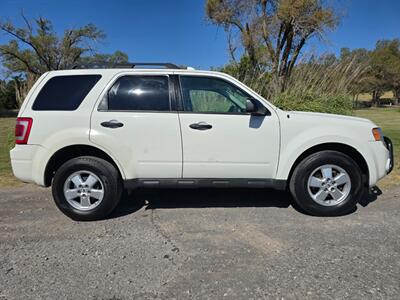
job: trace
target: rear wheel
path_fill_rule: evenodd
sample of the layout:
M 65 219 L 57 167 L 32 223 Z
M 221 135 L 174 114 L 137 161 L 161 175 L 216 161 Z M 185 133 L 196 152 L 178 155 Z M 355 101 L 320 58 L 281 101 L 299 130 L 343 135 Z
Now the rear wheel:
M 335 151 L 322 151 L 309 156 L 299 163 L 292 175 L 290 183 L 290 190 L 297 204 L 305 211 L 310 214 L 320 216 L 332 216 L 345 214 L 353 210 L 363 194 L 363 190 L 362 173 L 359 167 L 352 158 L 342 153 Z
M 105 160 L 95 157 L 79 157 L 70 160 L 63 164 L 56 172 L 52 186 L 53 197 L 56 204 L 62 212 L 74 220 L 85 221 L 101 219 L 109 215 L 117 205 L 120 199 L 122 190 L 121 180 L 118 172 L 114 166 Z

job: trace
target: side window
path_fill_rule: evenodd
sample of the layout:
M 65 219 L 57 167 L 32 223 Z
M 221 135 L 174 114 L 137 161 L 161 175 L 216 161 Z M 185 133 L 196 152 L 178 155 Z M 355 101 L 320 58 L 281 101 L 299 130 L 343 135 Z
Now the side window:
M 184 110 L 199 113 L 246 113 L 246 100 L 250 97 L 235 86 L 221 79 L 208 77 L 184 76 L 180 76 L 181 87 L 183 96 Z
M 33 110 L 42 111 L 69 111 L 76 110 L 90 91 L 99 80 L 102 75 L 73 75 L 69 76 L 56 76 L 48 80 L 39 93 L 32 107 Z
M 140 111 L 170 111 L 169 87 L 168 78 L 167 76 L 123 76 L 115 82 L 108 92 L 107 99 L 105 99 L 106 105 L 103 102 L 99 109 L 113 110 Z

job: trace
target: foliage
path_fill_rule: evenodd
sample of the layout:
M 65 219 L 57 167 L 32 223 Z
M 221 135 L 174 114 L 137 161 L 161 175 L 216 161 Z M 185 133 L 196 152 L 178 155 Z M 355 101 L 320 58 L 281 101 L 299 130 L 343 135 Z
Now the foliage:
M 371 54 L 371 75 L 375 80 L 372 86 L 374 89 L 379 91 L 379 92 L 387 90 L 393 90 L 395 98 L 399 99 L 400 95 L 400 39 L 395 39 L 390 41 L 386 40 L 378 41 L 375 50 Z
M 338 18 L 333 10 L 319 0 L 206 0 L 206 13 L 208 17 L 214 24 L 221 25 L 228 31 L 230 38 L 236 34 L 240 35 L 240 42 L 252 67 L 256 69 L 260 63 L 268 66 L 273 79 L 277 81 L 278 91 L 284 91 L 289 78 L 304 46 L 312 37 L 323 37 L 325 30 L 335 28 L 338 22 Z M 229 48 L 232 53 L 237 48 L 232 46 L 233 41 L 229 40 Z
M 7 44 L 0 46 L 0 53 L 3 59 L 4 66 L 10 73 L 27 73 L 38 76 L 48 71 L 68 68 L 76 64 L 84 54 L 89 53 L 94 50 L 94 42 L 104 40 L 105 34 L 94 25 L 90 24 L 77 29 L 66 29 L 62 37 L 58 37 L 50 21 L 44 18 L 35 19 L 33 24 L 24 18 L 25 22 L 25 27 L 18 28 L 9 22 L 4 22 L 0 23 L 0 29 L 14 38 Z
M 23 99 L 33 84 L 40 75 L 48 71 L 54 70 L 67 69 L 85 63 L 97 63 L 101 62 L 116 63 L 121 63 L 126 62 L 128 58 L 125 53 L 118 51 L 111 55 L 103 54 L 96 54 L 95 44 L 105 39 L 105 33 L 92 24 L 88 24 L 82 27 L 75 29 L 66 29 L 62 36 L 58 36 L 54 29 L 50 20 L 41 17 L 33 20 L 32 22 L 22 16 L 25 23 L 24 27 L 17 27 L 10 22 L 0 22 L 0 30 L 13 38 L 6 44 L 0 45 L 0 57 L 7 76 L 20 76 L 18 81 L 14 81 L 16 90 L 17 103 L 21 103 Z
M 367 65 L 360 63 L 356 56 L 349 57 L 345 57 L 337 59 L 330 55 L 317 58 L 312 56 L 311 58 L 305 59 L 296 66 L 291 77 L 288 82 L 288 91 L 294 91 L 298 94 L 307 94 L 307 92 L 330 95 L 351 94 L 354 86 L 364 75 L 367 70 Z
M 286 110 L 297 110 L 314 111 L 343 114 L 350 114 L 352 109 L 352 96 L 354 87 L 364 75 L 367 70 L 367 65 L 359 61 L 358 56 L 354 55 L 337 58 L 333 55 L 327 55 L 319 57 L 312 56 L 309 58 L 303 58 L 294 68 L 291 76 L 288 80 L 286 90 L 282 93 L 276 86 L 276 81 L 271 80 L 272 76 L 267 70 L 254 76 L 254 70 L 247 64 L 233 62 L 219 69 L 243 81 L 261 95 L 279 107 Z M 249 68 L 247 72 L 245 68 Z
M 96 64 L 111 64 L 109 65 L 116 64 L 123 64 L 128 62 L 128 55 L 123 52 L 119 51 L 114 52 L 116 53 L 110 54 L 95 54 L 91 56 L 86 56 L 81 58 L 79 62 L 81 64 L 93 65 Z
M 397 39 L 393 40 L 386 40 L 378 41 L 374 50 L 370 51 L 363 49 L 356 49 L 352 51 L 346 48 L 342 49 L 341 57 L 357 57 L 356 63 L 368 65 L 368 69 L 359 79 L 354 85 L 352 91 L 354 95 L 362 93 L 371 93 L 375 104 L 379 104 L 381 96 L 387 91 L 393 91 L 394 97 L 399 100 L 400 86 L 400 40 Z
M 250 60 L 248 56 L 245 55 L 241 57 L 240 62 L 231 62 L 220 68 L 216 68 L 216 70 L 226 73 L 234 77 L 248 86 L 258 93 L 262 95 L 268 95 L 268 86 L 272 79 L 272 74 L 260 65 L 256 69 L 251 65 Z
M 18 106 L 16 102 L 15 91 L 14 81 L 1 81 L 0 79 L 0 110 L 5 109 L 14 109 Z
M 11 168 L 9 151 L 14 145 L 14 138 L 15 118 L 0 118 L 0 187 L 5 186 L 15 186 L 21 183 L 13 176 Z
M 321 94 L 314 92 L 309 92 L 305 94 L 298 94 L 291 92 L 286 91 L 278 96 L 273 103 L 284 110 L 295 111 L 302 111 L 321 112 L 338 114 L 347 115 L 352 113 L 352 105 L 351 96 L 347 94 L 339 94 L 333 95 L 325 94 Z
M 379 105 L 381 96 L 388 90 L 392 90 L 396 99 L 400 99 L 400 39 L 378 41 L 375 49 L 371 51 L 364 49 L 353 49 L 343 48 L 338 58 L 332 54 L 311 59 L 305 63 L 303 49 L 305 44 L 313 37 L 323 38 L 326 30 L 335 28 L 338 23 L 339 19 L 335 11 L 322 0 L 206 0 L 206 15 L 212 23 L 223 26 L 228 33 L 228 47 L 232 61 L 220 69 L 242 81 L 267 98 L 280 99 L 285 95 L 285 108 L 289 104 L 286 99 L 307 99 L 311 94 L 322 100 L 329 96 L 333 100 L 341 99 L 344 94 L 350 99 L 362 93 L 372 93 L 374 101 Z M 318 107 L 326 112 L 325 106 L 315 106 L 314 102 L 301 107 L 314 110 Z M 236 59 L 235 54 L 238 49 L 243 50 L 240 59 Z M 339 68 L 340 73 L 334 69 Z M 319 90 L 313 89 L 320 86 Z M 299 108 L 298 104 L 293 106 Z

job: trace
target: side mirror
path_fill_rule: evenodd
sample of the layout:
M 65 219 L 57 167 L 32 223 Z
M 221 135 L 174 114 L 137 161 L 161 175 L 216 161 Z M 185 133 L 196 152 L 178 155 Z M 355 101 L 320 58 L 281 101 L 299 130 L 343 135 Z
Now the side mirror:
M 268 115 L 269 112 L 265 106 L 261 104 L 258 100 L 253 99 L 249 99 L 247 100 L 246 101 L 246 112 L 250 113 L 251 115 L 258 116 L 264 116 Z
M 252 101 L 248 99 L 247 101 L 246 99 L 246 112 L 250 113 L 254 113 L 257 109 L 256 107 Z

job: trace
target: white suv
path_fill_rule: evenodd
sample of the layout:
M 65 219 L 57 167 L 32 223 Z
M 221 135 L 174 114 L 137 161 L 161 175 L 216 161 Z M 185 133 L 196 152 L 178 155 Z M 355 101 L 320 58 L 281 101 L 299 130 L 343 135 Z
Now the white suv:
M 345 213 L 353 209 L 368 187 L 372 187 L 393 168 L 393 153 L 392 144 L 375 124 L 366 119 L 326 114 L 282 111 L 236 79 L 222 73 L 180 68 L 172 64 L 160 64 L 163 68 L 137 68 L 138 64 L 114 68 L 77 69 L 49 72 L 40 77 L 27 96 L 20 110 L 16 126 L 16 147 L 10 151 L 13 173 L 21 180 L 47 187 L 51 185 L 55 202 L 61 211 L 75 220 L 91 220 L 103 218 L 112 212 L 120 199 L 123 188 L 151 187 L 236 187 L 289 189 L 298 205 L 312 215 L 336 215 Z

